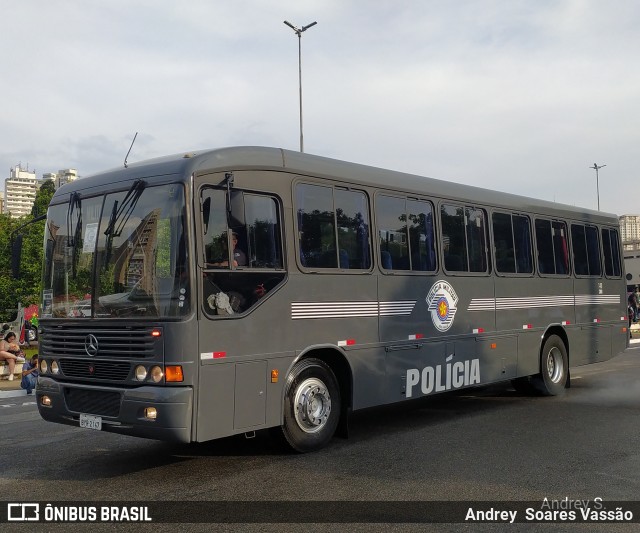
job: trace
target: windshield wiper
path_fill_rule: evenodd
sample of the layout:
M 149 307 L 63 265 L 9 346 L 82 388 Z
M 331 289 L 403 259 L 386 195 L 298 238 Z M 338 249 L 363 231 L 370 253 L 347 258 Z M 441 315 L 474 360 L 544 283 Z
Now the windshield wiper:
M 77 274 L 77 249 L 81 234 L 82 222 L 82 217 L 81 200 L 80 195 L 76 192 L 71 192 L 70 197 L 67 215 L 67 248 L 71 248 L 72 278 L 75 279 Z M 77 210 L 75 229 L 73 227 L 73 214 Z
M 114 205 L 109 224 L 104 233 L 106 235 L 110 235 L 117 237 L 121 235 L 123 229 L 134 210 L 141 195 L 146 185 L 145 181 L 141 179 L 137 179 L 132 185 L 118 209 L 116 201 Z
M 105 260 L 102 267 L 106 270 L 109 264 L 113 245 L 113 238 L 120 236 L 127 222 L 134 210 L 146 185 L 145 181 L 141 179 L 137 179 L 132 185 L 118 208 L 118 201 L 115 200 L 108 225 L 104 232 L 107 237 L 105 248 Z

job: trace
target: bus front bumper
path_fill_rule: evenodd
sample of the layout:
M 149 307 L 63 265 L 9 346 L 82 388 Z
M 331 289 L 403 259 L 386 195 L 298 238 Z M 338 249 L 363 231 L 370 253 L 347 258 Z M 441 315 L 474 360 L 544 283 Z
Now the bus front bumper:
M 186 386 L 179 387 L 145 386 L 134 388 L 124 388 L 82 384 L 60 383 L 50 378 L 40 376 L 36 391 L 37 404 L 41 417 L 48 421 L 128 435 L 166 441 L 191 442 L 191 428 L 193 401 L 192 387 Z M 155 418 L 150 417 L 155 412 Z

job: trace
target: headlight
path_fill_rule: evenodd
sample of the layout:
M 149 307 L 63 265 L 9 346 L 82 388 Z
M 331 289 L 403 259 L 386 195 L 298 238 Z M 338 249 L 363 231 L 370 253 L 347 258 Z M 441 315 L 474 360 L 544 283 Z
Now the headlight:
M 152 367 L 150 372 L 151 376 L 151 379 L 156 383 L 160 382 L 162 379 L 164 375 L 162 368 L 159 366 L 155 366 L 153 367 Z
M 40 362 L 40 372 L 44 374 L 47 373 L 48 369 L 48 365 L 46 360 L 42 359 Z
M 147 375 L 147 368 L 141 365 L 138 365 L 135 369 L 135 379 L 139 381 L 144 381 Z
M 59 372 L 59 366 L 57 362 L 57 361 L 53 360 L 51 364 L 51 372 L 54 374 L 58 374 Z

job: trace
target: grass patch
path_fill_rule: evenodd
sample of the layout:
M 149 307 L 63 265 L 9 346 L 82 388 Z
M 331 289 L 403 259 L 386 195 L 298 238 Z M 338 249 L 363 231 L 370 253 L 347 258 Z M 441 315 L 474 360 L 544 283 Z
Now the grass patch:
M 22 347 L 22 349 L 25 355 L 25 359 L 28 361 L 30 360 L 32 356 L 38 354 L 38 347 Z

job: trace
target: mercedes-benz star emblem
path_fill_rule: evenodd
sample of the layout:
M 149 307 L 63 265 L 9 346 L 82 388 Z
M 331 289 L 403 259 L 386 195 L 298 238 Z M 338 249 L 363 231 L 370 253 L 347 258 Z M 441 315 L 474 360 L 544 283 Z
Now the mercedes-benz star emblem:
M 85 338 L 85 345 L 84 343 L 86 353 L 90 356 L 94 356 L 98 354 L 99 345 L 98 340 L 94 334 L 88 334 Z

